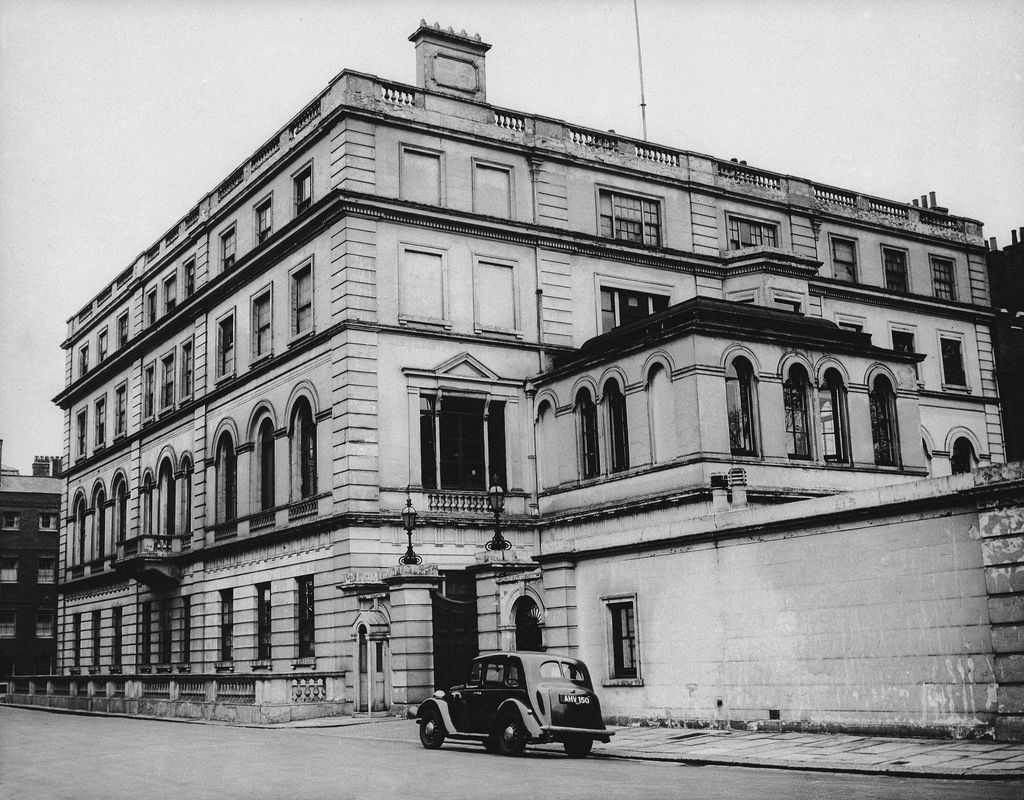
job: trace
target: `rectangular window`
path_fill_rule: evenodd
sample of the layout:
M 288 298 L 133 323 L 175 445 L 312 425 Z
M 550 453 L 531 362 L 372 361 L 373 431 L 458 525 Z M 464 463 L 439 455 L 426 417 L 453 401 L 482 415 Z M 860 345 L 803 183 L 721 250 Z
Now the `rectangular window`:
M 236 238 L 234 226 L 221 235 L 220 239 L 221 243 L 221 260 L 222 270 L 228 270 L 234 265 L 236 257 Z
M 314 587 L 313 576 L 305 576 L 297 579 L 298 607 L 297 611 L 298 621 L 298 658 L 312 658 L 315 654 L 315 620 Z
M 312 165 L 306 167 L 294 176 L 293 180 L 294 202 L 296 216 L 301 214 L 311 207 L 313 198 L 312 175 Z
M 639 677 L 635 609 L 635 602 L 631 600 L 607 602 L 609 618 L 610 677 L 614 679 L 635 679 Z
M 272 347 L 271 302 L 271 291 L 267 290 L 252 300 L 251 327 L 252 340 L 251 347 L 254 360 L 271 353 Z
M 478 330 L 513 332 L 518 330 L 517 300 L 516 295 L 515 268 L 513 264 L 495 263 L 478 260 L 474 268 L 474 301 L 476 324 Z
M 55 616 L 53 611 L 47 610 L 38 610 L 36 613 L 36 619 L 35 632 L 36 638 L 54 638 L 55 634 Z
M 272 199 L 269 198 L 255 207 L 255 215 L 256 237 L 257 243 L 262 243 L 269 239 L 273 230 L 272 207 Z
M 112 635 L 113 639 L 112 643 L 111 664 L 120 666 L 123 662 L 123 611 L 122 607 L 118 606 L 112 609 Z
M 778 247 L 778 230 L 775 224 L 729 216 L 728 221 L 728 237 L 730 250 L 736 250 L 750 247 L 763 246 Z
M 183 269 L 184 299 L 187 299 L 193 295 L 195 291 L 195 277 L 196 261 L 194 257 L 184 263 Z
M 445 264 L 442 253 L 408 249 L 404 249 L 401 254 L 399 284 L 400 310 L 400 320 L 424 321 L 438 323 L 442 323 L 446 320 L 448 311 Z
M 157 290 L 154 286 L 146 295 L 145 309 L 146 325 L 151 327 L 157 320 Z
M 442 204 L 442 169 L 440 153 L 403 147 L 401 153 L 400 178 L 401 187 L 400 194 L 402 199 L 417 203 L 438 206 Z
M 99 332 L 97 338 L 97 364 L 101 363 L 106 359 L 108 352 L 108 336 L 107 329 L 105 328 Z
M 83 409 L 78 414 L 76 420 L 76 453 L 78 457 L 85 457 L 87 449 L 87 410 Z
M 943 379 L 943 384 L 948 386 L 963 387 L 967 385 L 962 349 L 962 343 L 960 339 L 940 337 L 940 343 Z
M 939 299 L 956 300 L 954 261 L 944 258 L 932 257 L 931 261 L 933 288 L 934 296 Z
M 191 341 L 182 343 L 181 348 L 181 366 L 180 387 L 181 397 L 184 399 L 190 397 L 192 393 L 193 371 L 193 349 Z
M 271 598 L 271 583 L 263 583 L 256 586 L 257 598 L 257 660 L 269 660 L 271 656 L 271 619 L 272 615 Z
M 226 589 L 220 591 L 220 640 L 219 661 L 233 661 L 233 598 L 232 589 Z
M 5 530 L 18 530 L 20 527 L 20 514 L 16 512 L 3 512 L 2 517 L 2 528 Z M 42 527 L 42 523 L 40 523 L 40 527 Z
M 51 584 L 55 582 L 56 578 L 56 559 L 51 556 L 43 556 L 38 559 L 37 578 L 37 583 L 42 584 Z
M 616 327 L 629 324 L 666 309 L 669 302 L 668 296 L 651 294 L 623 289 L 618 289 L 602 287 L 600 292 L 601 298 L 601 332 L 605 333 Z
M 95 447 L 101 447 L 105 445 L 106 437 L 106 397 L 104 396 L 95 401 L 95 406 L 94 410 L 95 418 Z
M 93 666 L 99 666 L 101 661 L 100 657 L 101 649 L 101 629 L 102 623 L 101 610 L 97 609 L 92 611 L 91 617 L 92 663 Z
M 128 317 L 128 313 L 126 311 L 117 318 L 117 344 L 118 348 L 122 348 L 127 344 L 129 336 Z
M 291 275 L 291 336 L 297 336 L 312 330 L 313 326 L 312 301 L 313 297 L 312 266 L 308 264 L 296 270 Z
M 18 557 L 4 556 L 0 558 L 0 582 L 11 583 L 16 583 L 18 580 Z
M 40 512 L 39 517 L 39 530 L 55 531 L 59 529 L 58 516 L 56 513 L 48 512 Z
M 0 609 L 0 638 L 15 638 L 17 634 L 17 614 L 16 609 Z
M 857 281 L 856 241 L 837 237 L 831 237 L 831 242 L 833 269 L 833 277 L 837 279 L 852 282 Z
M 892 348 L 895 352 L 906 354 L 912 354 L 916 353 L 915 346 L 915 337 L 914 332 L 897 330 L 891 330 Z M 917 374 L 917 363 L 914 367 Z
M 127 397 L 127 387 L 125 383 L 115 389 L 115 436 L 121 436 L 126 433 Z
M 655 247 L 661 246 L 660 205 L 658 201 L 602 190 L 599 194 L 599 235 Z
M 162 411 L 173 407 L 175 400 L 175 355 L 173 351 L 164 356 L 161 361 L 161 400 L 160 407 Z
M 151 601 L 143 601 L 140 606 L 140 622 L 138 630 L 138 639 L 139 661 L 140 665 L 150 665 L 152 662 L 152 606 Z
M 144 369 L 143 380 L 143 417 L 146 419 L 151 418 L 155 412 L 155 364 L 150 364 Z
M 82 377 L 89 371 L 89 344 L 84 344 L 79 351 L 79 376 Z
M 217 356 L 216 365 L 218 378 L 234 374 L 235 368 L 234 325 L 233 315 L 229 315 L 218 322 L 217 341 Z
M 886 288 L 892 291 L 903 292 L 909 292 L 909 287 L 906 252 L 889 248 L 883 248 L 883 259 Z
M 172 274 L 163 282 L 164 306 L 164 313 L 169 314 L 176 308 L 177 302 L 177 278 L 176 274 Z
M 505 402 L 493 400 L 487 403 L 482 399 L 446 395 L 440 399 L 432 395 L 422 395 L 420 415 L 422 484 L 426 488 L 485 490 L 492 484 L 506 486 L 505 443 Z
M 184 596 L 182 599 L 182 610 L 181 647 L 180 659 L 182 663 L 189 663 L 191 660 L 191 596 Z
M 72 664 L 77 667 L 81 665 L 81 644 L 82 622 L 80 613 L 75 613 L 72 619 Z
M 172 653 L 172 631 L 170 621 L 170 599 L 161 599 L 158 605 L 158 619 L 159 633 L 158 648 L 159 659 L 158 663 L 168 665 L 171 663 Z
M 474 170 L 474 212 L 504 219 L 512 218 L 511 187 L 512 172 L 511 168 L 477 163 Z

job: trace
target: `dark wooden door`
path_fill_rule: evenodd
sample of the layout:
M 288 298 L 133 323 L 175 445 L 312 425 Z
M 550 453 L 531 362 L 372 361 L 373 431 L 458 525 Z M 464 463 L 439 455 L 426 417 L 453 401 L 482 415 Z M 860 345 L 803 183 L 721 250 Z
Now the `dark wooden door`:
M 435 592 L 433 596 L 433 632 L 434 688 L 448 690 L 451 686 L 464 684 L 467 679 L 470 663 L 478 653 L 477 614 L 475 599 L 459 600 L 452 599 Z

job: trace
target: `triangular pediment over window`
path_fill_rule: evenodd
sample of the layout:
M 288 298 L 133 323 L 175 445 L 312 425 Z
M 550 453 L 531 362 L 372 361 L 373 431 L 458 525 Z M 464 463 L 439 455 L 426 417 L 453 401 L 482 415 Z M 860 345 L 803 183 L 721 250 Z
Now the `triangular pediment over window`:
M 433 372 L 439 376 L 443 375 L 491 380 L 500 380 L 500 376 L 485 365 L 478 359 L 468 353 L 462 353 L 434 367 Z

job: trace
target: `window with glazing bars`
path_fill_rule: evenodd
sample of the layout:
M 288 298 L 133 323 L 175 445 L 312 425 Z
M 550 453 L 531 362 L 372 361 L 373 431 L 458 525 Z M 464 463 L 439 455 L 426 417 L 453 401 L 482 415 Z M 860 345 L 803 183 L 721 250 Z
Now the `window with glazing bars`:
M 833 277 L 840 280 L 855 282 L 857 278 L 856 243 L 852 240 L 835 237 L 831 237 L 833 269 Z
M 143 379 L 143 415 L 145 419 L 153 416 L 155 411 L 155 366 L 151 364 L 145 368 Z
M 192 296 L 195 290 L 195 272 L 196 262 L 194 257 L 185 262 L 183 269 L 184 295 L 186 299 Z
M 905 292 L 909 291 L 906 252 L 887 248 L 883 248 L 883 257 L 886 288 L 893 291 Z
M 312 329 L 312 274 L 310 265 L 306 265 L 292 273 L 291 280 L 291 335 L 296 336 Z
M 161 409 L 168 409 L 174 406 L 175 399 L 175 393 L 174 389 L 175 379 L 175 359 L 173 351 L 162 359 L 161 402 Z
M 191 597 L 186 595 L 182 599 L 182 614 L 181 631 L 180 654 L 180 662 L 188 664 L 191 659 Z
M 226 589 L 220 591 L 220 638 L 219 661 L 231 661 L 233 657 L 233 600 L 232 589 Z
M 144 665 L 148 665 L 152 663 L 152 606 L 151 601 L 142 601 L 140 608 L 140 621 L 138 637 L 139 662 Z
M 83 409 L 77 416 L 76 425 L 76 452 L 79 457 L 86 455 L 87 441 L 87 410 Z
M 950 300 L 956 300 L 953 260 L 933 257 L 931 261 L 933 286 L 933 293 L 936 298 Z
M 236 256 L 236 240 L 235 229 L 232 228 L 221 235 L 221 253 L 222 269 L 226 270 L 232 267 L 235 262 Z
M 668 307 L 669 297 L 662 295 L 657 295 L 623 289 L 601 287 L 601 332 L 605 333 L 616 327 L 628 324 L 664 310 Z
M 660 206 L 658 201 L 608 191 L 601 191 L 599 197 L 599 221 L 600 235 L 654 247 L 661 246 Z
M 182 398 L 188 398 L 192 392 L 192 383 L 193 365 L 192 354 L 193 350 L 191 342 L 186 342 L 181 345 L 180 388 Z
M 315 621 L 314 588 L 313 576 L 305 576 L 297 579 L 298 601 L 298 658 L 314 657 L 315 653 Z
M 93 666 L 100 666 L 101 657 L 102 612 L 98 609 L 93 609 L 91 616 L 91 660 Z
M 271 585 L 267 583 L 257 585 L 257 660 L 267 660 L 271 658 L 271 619 L 272 615 L 271 598 Z
M 233 374 L 235 369 L 234 336 L 234 323 L 233 316 L 229 316 L 219 321 L 218 326 L 217 349 L 217 378 Z
M 117 322 L 117 344 L 118 348 L 125 346 L 128 340 L 129 333 L 128 324 L 129 321 L 127 311 L 118 317 Z
M 271 236 L 273 227 L 272 214 L 272 200 L 268 199 L 255 208 L 257 243 L 263 243 Z
M 126 385 L 121 385 L 115 391 L 115 436 L 123 435 L 126 431 L 126 413 L 127 389 Z
M 271 353 L 271 295 L 268 291 L 252 300 L 252 351 L 255 359 Z
M 777 225 L 730 216 L 728 222 L 729 249 L 734 250 L 757 246 L 767 246 L 776 247 L 778 242 Z
M 607 607 L 610 615 L 611 633 L 612 677 L 616 679 L 632 679 L 638 676 L 637 672 L 635 610 L 633 601 L 609 603 Z
M 105 444 L 106 432 L 106 397 L 104 396 L 95 401 L 94 413 L 95 415 L 95 442 L 96 446 L 102 446 Z
M 123 610 L 121 606 L 117 606 L 112 609 L 112 644 L 111 663 L 115 665 L 122 665 L 123 657 Z

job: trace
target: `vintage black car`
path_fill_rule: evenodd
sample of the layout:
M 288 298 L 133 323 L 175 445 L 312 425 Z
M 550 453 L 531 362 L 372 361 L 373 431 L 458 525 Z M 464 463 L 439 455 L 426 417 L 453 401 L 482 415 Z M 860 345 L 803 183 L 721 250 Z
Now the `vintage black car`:
M 581 758 L 589 754 L 595 740 L 607 743 L 612 733 L 605 729 L 598 700 L 587 667 L 579 660 L 551 653 L 529 652 L 502 652 L 482 655 L 473 660 L 466 684 L 453 687 L 447 692 L 439 691 L 420 705 L 417 711 L 421 742 L 426 749 L 438 749 L 446 739 L 481 741 L 489 751 L 509 755 L 520 755 L 527 744 L 561 742 L 570 757 Z

